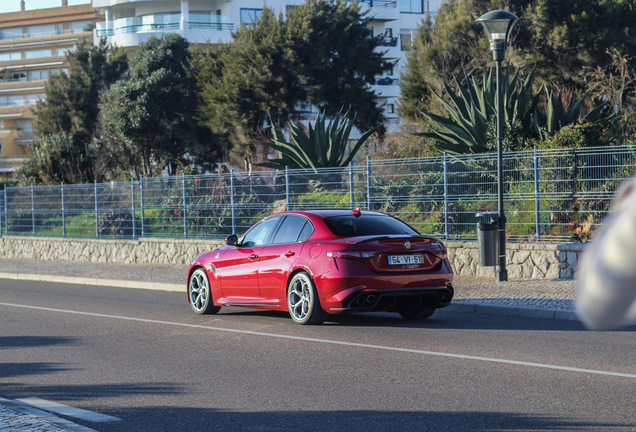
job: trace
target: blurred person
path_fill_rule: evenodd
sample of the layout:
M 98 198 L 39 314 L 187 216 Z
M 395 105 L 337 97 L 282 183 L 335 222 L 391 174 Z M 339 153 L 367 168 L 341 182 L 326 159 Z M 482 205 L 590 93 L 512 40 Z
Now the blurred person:
M 636 322 L 636 178 L 622 184 L 618 190 L 611 205 L 609 214 L 589 245 L 585 248 L 577 273 L 576 312 L 583 323 L 591 330 L 608 330 Z

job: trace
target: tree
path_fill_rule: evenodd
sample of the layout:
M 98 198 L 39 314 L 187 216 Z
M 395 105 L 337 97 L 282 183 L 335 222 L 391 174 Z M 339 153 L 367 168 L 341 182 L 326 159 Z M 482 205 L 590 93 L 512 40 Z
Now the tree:
M 17 176 L 19 183 L 25 185 L 35 183 L 43 184 L 76 183 L 86 183 L 90 174 L 94 172 L 95 166 L 94 156 L 86 147 L 78 146 L 71 134 L 63 133 L 45 135 L 30 147 L 27 160 L 18 167 Z
M 96 128 L 98 113 L 98 101 L 100 93 L 119 78 L 127 68 L 127 58 L 123 49 L 110 46 L 102 38 L 97 45 L 79 44 L 76 50 L 68 51 L 67 58 L 70 72 L 53 75 L 47 82 L 45 90 L 46 98 L 38 102 L 36 109 L 37 117 L 34 126 L 37 139 L 29 148 L 25 169 L 18 171 L 18 177 L 21 183 L 47 183 L 54 182 L 81 183 L 90 182 L 101 178 L 102 174 L 97 167 L 96 156 L 91 144 Z M 70 166 L 70 161 L 63 158 L 64 154 L 73 154 L 76 159 L 81 161 L 81 171 L 75 172 L 78 166 Z M 65 151 L 57 151 L 63 147 Z
M 632 24 L 636 19 L 636 10 L 633 0 L 572 0 L 565 2 L 556 2 L 552 0 L 510 0 L 503 2 L 496 0 L 448 0 L 439 10 L 434 22 L 424 22 L 417 31 L 411 50 L 407 55 L 407 64 L 400 81 L 401 92 L 400 105 L 401 114 L 410 119 L 417 119 L 419 110 L 434 111 L 436 101 L 431 98 L 431 91 L 443 92 L 443 83 L 452 81 L 454 76 L 479 77 L 485 74 L 492 60 L 485 32 L 475 20 L 489 10 L 506 8 L 521 18 L 514 28 L 506 58 L 509 62 L 522 69 L 536 67 L 537 84 L 570 87 L 579 93 L 584 92 L 586 87 L 586 72 L 588 68 L 605 67 L 612 63 L 612 58 L 608 50 L 615 49 L 630 59 L 636 54 L 636 30 Z M 635 68 L 636 64 L 633 60 L 629 67 Z
M 99 136 L 95 143 L 106 168 L 112 177 L 124 178 L 159 175 L 167 167 L 172 171 L 193 164 L 209 168 L 221 155 L 221 144 L 199 120 L 197 110 L 199 104 L 194 77 L 188 74 L 187 67 L 191 58 L 187 40 L 175 33 L 160 38 L 150 37 L 131 57 L 129 74 L 114 84 L 100 97 Z
M 216 47 L 209 53 L 200 55 L 194 63 L 203 101 L 202 113 L 211 129 L 237 137 L 236 143 L 251 143 L 254 133 L 275 123 L 284 126 L 289 118 L 297 117 L 301 110 L 313 104 L 330 116 L 334 116 L 344 108 L 349 110 L 357 127 L 364 130 L 377 126 L 383 119 L 382 113 L 375 103 L 376 96 L 369 86 L 377 76 L 392 66 L 376 48 L 379 42 L 367 26 L 370 19 L 361 10 L 357 4 L 344 1 L 309 0 L 289 12 L 286 20 L 282 14 L 278 17 L 269 9 L 264 7 L 262 15 L 254 25 L 242 25 L 233 36 L 233 42 Z

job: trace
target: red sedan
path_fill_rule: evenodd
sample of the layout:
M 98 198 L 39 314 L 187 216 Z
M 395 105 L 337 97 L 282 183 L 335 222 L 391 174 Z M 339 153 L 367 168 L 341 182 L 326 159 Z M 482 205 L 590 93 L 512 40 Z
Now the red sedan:
M 227 246 L 203 254 L 194 259 L 188 273 L 188 299 L 194 312 L 201 314 L 214 314 L 223 306 L 245 307 L 272 310 L 288 310 L 293 320 L 299 324 L 320 324 L 330 315 L 347 311 L 386 311 L 399 312 L 405 319 L 429 318 L 436 309 L 449 305 L 453 297 L 452 274 L 445 246 L 437 239 L 421 235 L 411 227 L 398 219 L 381 213 L 356 210 L 331 210 L 292 211 L 273 214 L 256 223 L 240 239 L 233 235 L 226 238 Z

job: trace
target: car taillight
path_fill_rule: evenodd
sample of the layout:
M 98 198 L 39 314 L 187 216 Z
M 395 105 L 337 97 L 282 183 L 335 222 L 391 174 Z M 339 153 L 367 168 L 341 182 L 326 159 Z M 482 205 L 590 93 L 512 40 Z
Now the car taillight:
M 346 250 L 344 251 L 329 251 L 326 253 L 328 257 L 335 258 L 343 259 L 347 259 L 359 261 L 362 261 L 362 256 L 359 251 Z
M 383 253 L 383 251 L 369 250 L 361 250 L 360 252 L 363 259 L 365 260 L 377 257 Z
M 447 256 L 447 250 L 445 249 L 434 249 L 436 250 L 432 250 L 426 251 L 440 258 L 441 259 L 445 259 Z

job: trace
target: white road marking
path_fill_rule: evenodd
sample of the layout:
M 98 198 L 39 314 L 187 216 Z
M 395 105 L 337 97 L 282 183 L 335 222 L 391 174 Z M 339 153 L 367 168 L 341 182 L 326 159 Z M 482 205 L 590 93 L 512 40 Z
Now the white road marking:
M 535 367 L 556 370 L 636 379 L 636 374 L 572 367 L 539 363 L 487 357 L 431 351 L 361 343 L 315 338 L 244 330 L 232 329 L 203 325 L 174 322 L 123 316 L 77 311 L 0 302 L 0 306 L 16 307 L 20 308 L 89 316 L 148 323 L 193 328 L 197 328 L 221 332 L 245 334 L 283 339 L 322 343 L 327 344 L 409 353 L 431 356 L 490 362 L 522 366 Z
M 16 401 L 40 408 L 46 411 L 52 412 L 79 419 L 92 422 L 100 422 L 121 421 L 121 419 L 119 418 L 75 407 L 47 400 L 34 397 L 28 397 L 30 398 L 16 399 Z

